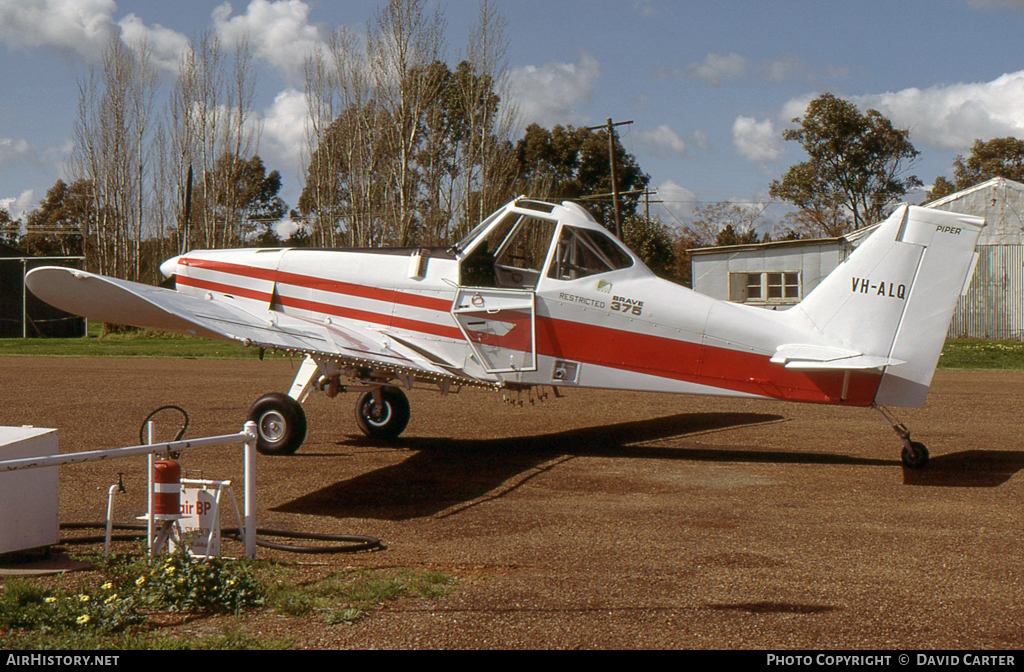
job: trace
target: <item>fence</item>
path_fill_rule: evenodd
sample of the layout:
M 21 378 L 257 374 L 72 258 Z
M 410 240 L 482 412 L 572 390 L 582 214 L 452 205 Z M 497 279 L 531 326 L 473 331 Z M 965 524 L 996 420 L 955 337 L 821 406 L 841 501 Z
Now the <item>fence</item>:
M 29 270 L 40 266 L 55 265 L 80 267 L 85 257 L 0 257 L 0 338 L 12 338 L 33 336 L 46 337 L 80 337 L 86 334 L 86 319 L 57 309 L 35 297 L 25 286 L 25 276 Z

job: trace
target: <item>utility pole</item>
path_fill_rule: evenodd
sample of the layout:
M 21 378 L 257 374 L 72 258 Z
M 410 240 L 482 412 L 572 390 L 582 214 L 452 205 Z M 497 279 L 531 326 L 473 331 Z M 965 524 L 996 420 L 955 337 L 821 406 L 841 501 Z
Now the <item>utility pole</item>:
M 651 190 L 649 188 L 645 188 L 643 192 L 645 200 L 645 214 L 646 222 L 649 227 L 650 223 L 650 218 L 649 209 L 650 203 L 663 203 L 663 201 L 659 200 L 650 201 Z M 656 191 L 653 193 L 657 193 Z
M 613 129 L 617 126 L 632 124 L 633 120 L 622 122 L 613 123 L 612 119 L 608 118 L 605 124 L 600 126 L 586 127 L 586 130 L 591 131 L 603 128 L 607 130 L 608 136 L 610 169 L 616 229 L 616 236 L 621 240 L 622 234 L 618 187 L 616 173 L 616 168 L 614 154 L 614 140 Z

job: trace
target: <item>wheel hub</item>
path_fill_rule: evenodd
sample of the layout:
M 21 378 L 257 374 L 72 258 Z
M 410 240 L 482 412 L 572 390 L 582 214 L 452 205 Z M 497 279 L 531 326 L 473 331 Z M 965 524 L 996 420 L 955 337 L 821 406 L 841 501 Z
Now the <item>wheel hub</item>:
M 285 433 L 286 422 L 282 414 L 276 411 L 268 411 L 261 416 L 258 425 L 260 434 L 269 442 L 275 442 L 281 440 Z

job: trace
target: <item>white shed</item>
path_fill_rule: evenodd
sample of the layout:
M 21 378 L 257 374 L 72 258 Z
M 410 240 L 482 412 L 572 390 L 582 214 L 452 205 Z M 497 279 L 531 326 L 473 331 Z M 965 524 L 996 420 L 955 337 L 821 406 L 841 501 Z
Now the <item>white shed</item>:
M 869 230 L 865 229 L 840 237 L 832 238 L 791 240 L 766 243 L 691 249 L 691 266 L 694 290 L 715 298 L 765 307 L 771 309 L 783 309 L 798 302 L 840 263 L 844 261 Z
M 1002 178 L 993 179 L 935 201 L 924 206 L 965 214 L 985 217 L 986 224 L 977 243 L 978 258 L 969 290 L 960 300 L 947 336 L 1000 339 L 1024 339 L 1024 184 Z M 842 237 L 696 249 L 692 251 L 691 266 L 694 290 L 717 298 L 781 310 L 798 302 L 854 250 L 875 227 L 867 227 Z

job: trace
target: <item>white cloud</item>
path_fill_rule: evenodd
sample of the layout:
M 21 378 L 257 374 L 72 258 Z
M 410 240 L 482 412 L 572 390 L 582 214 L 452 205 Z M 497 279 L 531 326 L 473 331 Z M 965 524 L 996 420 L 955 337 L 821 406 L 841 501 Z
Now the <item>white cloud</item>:
M 217 35 L 228 44 L 234 44 L 240 39 L 247 36 L 257 57 L 271 64 L 292 80 L 296 80 L 302 76 L 304 58 L 323 41 L 321 28 L 309 22 L 310 7 L 300 0 L 252 0 L 247 7 L 245 13 L 231 17 L 232 7 L 226 2 L 215 9 L 212 14 L 214 29 Z
M 117 4 L 112 0 L 0 0 L 0 39 L 11 47 L 22 48 L 54 47 L 65 53 L 74 54 L 91 63 L 98 63 L 106 45 L 117 30 L 112 18 Z
M 681 68 L 677 68 L 671 71 L 660 73 L 681 79 L 701 79 L 713 86 L 719 86 L 723 79 L 739 77 L 745 73 L 747 68 L 747 59 L 736 53 L 723 54 L 709 53 L 702 62 L 691 62 Z
M 115 23 L 113 16 L 118 7 L 113 0 L 0 0 L 0 40 L 13 48 L 54 48 L 66 54 L 76 56 L 89 64 L 98 65 L 111 39 L 117 35 L 128 45 L 135 47 L 144 38 L 152 50 L 155 66 L 165 70 L 175 70 L 180 57 L 188 43 L 188 37 L 162 26 L 147 27 L 139 17 L 131 13 Z
M 118 24 L 121 30 L 121 38 L 124 43 L 134 48 L 144 41 L 147 46 L 151 51 L 152 62 L 158 69 L 170 72 L 177 72 L 183 54 L 188 50 L 190 41 L 188 37 L 171 29 L 156 24 L 151 28 L 146 26 L 141 19 L 133 13 L 121 19 Z
M 754 118 L 739 116 L 735 121 L 732 129 L 733 145 L 737 152 L 749 161 L 758 163 L 771 162 L 778 158 L 783 150 L 782 146 L 781 135 L 776 129 L 774 122 L 770 119 L 759 122 Z
M 640 142 L 652 148 L 654 154 L 663 156 L 667 150 L 680 156 L 684 156 L 686 152 L 686 144 L 683 138 L 681 137 L 667 125 L 663 124 L 653 130 L 645 131 L 638 131 L 635 135 Z
M 27 161 L 34 161 L 34 152 L 29 144 L 26 140 L 18 138 L 9 138 L 0 136 L 0 170 L 16 169 Z
M 670 180 L 669 179 L 656 188 L 658 200 L 662 201 L 661 205 L 667 210 L 672 221 L 670 224 L 681 225 L 688 221 L 694 208 L 700 204 L 700 200 L 696 193 Z
M 510 87 L 523 119 L 527 124 L 535 122 L 543 126 L 550 127 L 556 124 L 581 124 L 589 120 L 576 109 L 577 103 L 589 101 L 593 93 L 594 83 L 601 74 L 601 68 L 597 60 L 585 52 L 581 52 L 579 64 L 552 62 L 541 67 L 527 66 L 515 69 L 510 73 Z
M 304 93 L 294 89 L 287 89 L 277 94 L 273 103 L 261 116 L 259 120 L 262 130 L 260 141 L 260 154 L 268 170 L 278 169 L 282 174 L 288 174 L 294 170 L 300 176 L 305 168 L 302 164 L 306 140 L 306 122 L 308 111 L 307 101 Z
M 774 83 L 780 83 L 787 80 L 808 75 L 808 67 L 798 58 L 791 55 L 784 55 L 772 61 L 767 61 L 761 62 L 758 66 L 762 79 Z
M 35 203 L 33 198 L 34 194 L 34 190 L 28 189 L 22 192 L 16 197 L 0 198 L 0 208 L 8 211 L 12 218 L 16 220 L 23 217 L 32 207 Z
M 945 150 L 967 151 L 975 140 L 1009 136 L 1024 137 L 1024 70 L 1004 75 L 989 82 L 940 85 L 924 89 L 910 88 L 899 91 L 853 97 L 849 99 L 862 111 L 876 109 L 893 122 L 895 127 L 910 129 L 912 142 L 919 148 L 928 147 Z M 794 118 L 803 117 L 810 102 L 818 94 L 810 94 L 789 100 L 782 108 L 779 117 L 781 123 L 787 124 Z
M 898 92 L 858 97 L 850 99 L 863 110 L 870 108 L 876 109 L 891 120 L 898 127 L 910 129 L 912 143 L 938 148 L 959 150 L 968 149 L 974 140 L 1010 136 L 1024 137 L 1024 70 L 1004 75 L 990 82 L 936 86 L 926 89 L 909 88 Z

